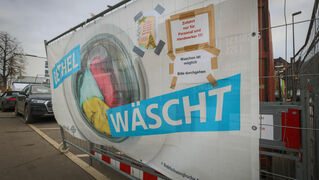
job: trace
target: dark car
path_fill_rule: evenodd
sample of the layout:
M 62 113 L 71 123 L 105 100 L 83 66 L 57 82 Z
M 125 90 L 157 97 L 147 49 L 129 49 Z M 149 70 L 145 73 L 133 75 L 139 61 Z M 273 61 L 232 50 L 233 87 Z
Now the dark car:
M 25 117 L 24 118 L 25 123 L 30 123 L 34 122 L 35 118 L 42 117 L 54 116 L 52 108 L 51 97 L 51 91 L 49 86 L 40 84 L 30 84 L 32 85 L 28 85 L 21 91 L 19 93 L 16 100 L 15 111 L 16 115 L 21 114 Z
M 0 98 L 0 107 L 2 111 L 13 110 L 15 107 L 16 97 L 18 96 L 19 92 L 17 91 L 8 91 L 4 93 Z

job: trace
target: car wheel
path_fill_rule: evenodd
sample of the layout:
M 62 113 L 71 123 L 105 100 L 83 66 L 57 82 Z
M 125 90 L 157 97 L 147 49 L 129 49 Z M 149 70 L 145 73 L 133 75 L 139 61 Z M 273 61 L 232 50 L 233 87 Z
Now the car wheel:
M 33 123 L 34 119 L 31 114 L 30 109 L 28 105 L 25 106 L 24 115 L 24 121 L 26 124 Z
M 5 109 L 2 103 L 1 106 L 1 111 L 4 112 L 5 112 Z
M 14 111 L 16 116 L 20 115 L 19 114 L 17 104 L 15 104 L 15 108 Z

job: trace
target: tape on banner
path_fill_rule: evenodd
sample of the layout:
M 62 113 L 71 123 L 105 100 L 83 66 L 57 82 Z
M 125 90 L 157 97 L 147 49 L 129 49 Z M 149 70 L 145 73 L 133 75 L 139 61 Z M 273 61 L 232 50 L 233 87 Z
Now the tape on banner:
M 212 74 L 211 73 L 206 77 L 209 82 L 210 82 L 213 87 L 219 86 L 218 85 L 218 84 L 216 80 Z
M 206 43 L 202 43 L 204 44 L 197 44 L 186 46 L 180 48 L 176 48 L 176 52 L 177 54 L 186 52 L 198 50 L 204 48 Z
M 167 55 L 169 56 L 172 61 L 174 61 L 176 57 L 175 56 L 173 52 L 172 39 L 171 31 L 171 27 L 170 20 L 166 20 L 165 22 L 166 26 L 166 30 L 167 40 L 168 51 Z
M 165 42 L 161 40 L 160 40 L 156 47 L 154 51 L 155 54 L 160 55 L 161 52 L 165 44 Z
M 141 10 L 134 18 L 134 20 L 135 22 L 139 20 L 143 15 L 143 14 Z
M 173 74 L 174 72 L 174 63 L 169 63 L 169 74 Z
M 212 59 L 211 57 L 211 69 L 214 69 L 212 70 L 217 69 L 218 69 L 218 64 L 217 57 L 213 57 Z
M 184 13 L 179 16 L 179 20 L 182 20 L 191 18 L 195 17 L 195 14 L 193 10 L 192 12 L 188 12 Z
M 204 43 L 200 44 L 197 44 L 186 46 L 180 48 L 176 48 L 176 52 L 177 54 L 191 51 L 195 51 L 201 49 L 202 49 L 211 53 L 217 56 L 220 54 L 220 50 L 214 47 L 208 45 L 208 43 Z
M 169 51 L 167 54 L 170 58 L 173 62 L 176 58 L 176 57 L 172 51 Z
M 177 80 L 177 76 L 174 76 L 172 79 L 170 88 L 173 89 L 175 89 Z
M 209 47 L 204 47 L 203 49 L 217 56 L 219 56 L 220 52 L 220 50 L 216 48 L 212 47 L 211 47 L 207 46 Z
M 208 15 L 209 28 L 210 26 L 209 31 L 210 37 L 209 35 L 210 42 L 210 46 L 215 47 L 216 47 L 216 43 L 215 30 L 215 22 L 214 9 L 214 5 L 209 5 L 208 7 L 207 5 Z
M 165 8 L 159 4 L 158 3 L 154 10 L 160 14 L 162 14 L 165 10 Z
M 201 47 L 200 46 L 199 44 L 193 44 L 195 45 L 186 46 L 184 47 L 184 51 L 188 52 L 191 51 L 197 50 Z
M 133 52 L 135 52 L 138 56 L 143 57 L 144 55 L 144 51 L 143 51 L 139 48 L 135 46 L 134 45 Z

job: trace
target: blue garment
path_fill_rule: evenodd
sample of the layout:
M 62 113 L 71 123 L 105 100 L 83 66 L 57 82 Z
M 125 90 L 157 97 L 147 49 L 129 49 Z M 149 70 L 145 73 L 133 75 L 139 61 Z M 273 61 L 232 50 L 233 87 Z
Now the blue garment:
M 80 105 L 82 108 L 83 102 L 84 102 L 89 99 L 93 97 L 96 97 L 100 99 L 104 102 L 104 100 L 103 96 L 100 91 L 98 86 L 92 74 L 89 69 L 86 69 L 83 75 L 83 81 L 80 88 Z

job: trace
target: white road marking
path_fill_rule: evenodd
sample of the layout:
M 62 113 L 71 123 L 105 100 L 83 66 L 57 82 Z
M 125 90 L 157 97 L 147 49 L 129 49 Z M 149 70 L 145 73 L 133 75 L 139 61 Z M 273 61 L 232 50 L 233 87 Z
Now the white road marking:
M 87 154 L 77 154 L 76 156 L 80 158 L 85 157 L 89 157 L 89 155 Z
M 44 130 L 59 130 L 61 128 L 39 128 L 37 129 Z

